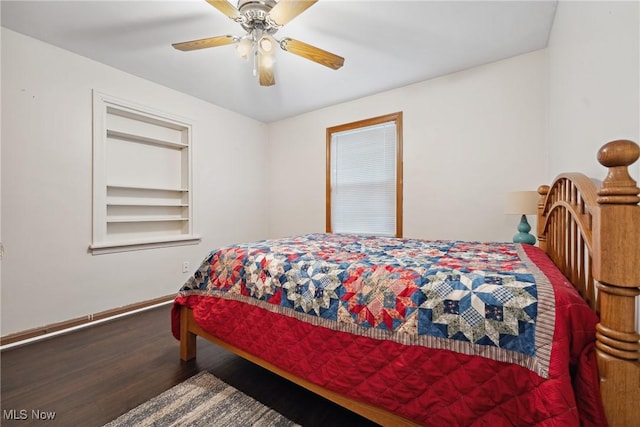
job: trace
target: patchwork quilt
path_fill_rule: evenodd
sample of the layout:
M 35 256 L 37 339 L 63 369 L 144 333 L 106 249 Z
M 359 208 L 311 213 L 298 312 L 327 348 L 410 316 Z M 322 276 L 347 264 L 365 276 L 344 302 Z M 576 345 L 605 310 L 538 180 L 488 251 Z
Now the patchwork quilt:
M 181 289 L 174 306 L 173 332 L 179 339 L 179 305 L 192 307 L 197 323 L 208 332 L 283 369 L 332 390 L 388 410 L 424 425 L 555 425 L 606 424 L 600 402 L 593 346 L 596 317 L 539 248 L 518 244 L 423 240 L 336 234 L 309 234 L 300 236 L 235 245 L 212 251 Z

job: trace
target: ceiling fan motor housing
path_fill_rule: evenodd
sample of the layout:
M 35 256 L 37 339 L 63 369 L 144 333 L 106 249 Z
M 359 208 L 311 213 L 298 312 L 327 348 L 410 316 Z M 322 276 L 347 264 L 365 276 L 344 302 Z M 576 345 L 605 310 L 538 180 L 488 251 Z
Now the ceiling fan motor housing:
M 264 33 L 271 34 L 275 33 L 278 29 L 278 26 L 270 20 L 268 15 L 270 11 L 276 4 L 276 0 L 239 0 L 238 5 L 238 9 L 241 15 L 239 23 L 246 31 L 250 33 L 257 29 Z

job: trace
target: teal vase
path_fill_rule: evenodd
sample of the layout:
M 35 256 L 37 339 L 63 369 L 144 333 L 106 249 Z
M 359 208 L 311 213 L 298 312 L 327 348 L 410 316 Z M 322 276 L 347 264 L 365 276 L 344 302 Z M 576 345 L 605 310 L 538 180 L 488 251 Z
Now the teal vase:
M 523 214 L 521 217 L 521 220 L 517 228 L 518 232 L 513 237 L 513 243 L 523 243 L 533 245 L 536 243 L 536 237 L 528 232 L 532 229 L 528 222 L 526 215 Z

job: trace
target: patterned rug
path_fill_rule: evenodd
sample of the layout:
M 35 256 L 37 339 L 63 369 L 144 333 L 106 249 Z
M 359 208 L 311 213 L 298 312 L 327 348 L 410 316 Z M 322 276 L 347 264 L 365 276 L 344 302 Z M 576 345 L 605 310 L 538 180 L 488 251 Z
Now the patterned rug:
M 257 426 L 272 427 L 299 426 L 280 414 L 225 383 L 207 372 L 201 372 L 152 399 L 135 408 L 109 423 L 104 427 L 128 426 L 233 426 Z

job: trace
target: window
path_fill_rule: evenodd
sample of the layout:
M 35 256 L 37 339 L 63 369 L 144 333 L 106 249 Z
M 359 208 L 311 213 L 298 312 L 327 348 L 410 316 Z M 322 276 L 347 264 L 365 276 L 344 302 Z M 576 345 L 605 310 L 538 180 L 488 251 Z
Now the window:
M 343 233 L 358 233 L 402 237 L 402 112 L 387 115 L 333 127 L 327 129 L 326 212 L 326 232 Z
M 94 254 L 172 245 L 197 243 L 199 239 L 194 233 L 192 180 L 191 175 L 191 125 L 177 118 L 98 93 L 94 92 L 93 226 L 93 241 L 90 248 Z

